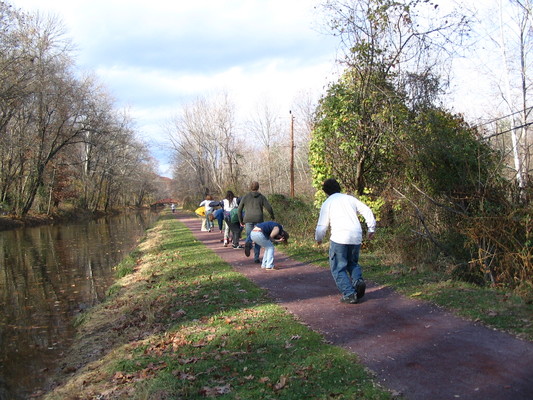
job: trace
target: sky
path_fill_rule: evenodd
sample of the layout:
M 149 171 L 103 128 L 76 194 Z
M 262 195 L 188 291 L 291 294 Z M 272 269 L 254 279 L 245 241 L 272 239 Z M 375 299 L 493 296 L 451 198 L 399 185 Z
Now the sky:
M 65 24 L 66 35 L 77 48 L 75 55 L 77 70 L 95 74 L 115 99 L 117 109 L 126 109 L 134 121 L 138 136 L 149 145 L 153 155 L 159 162 L 159 174 L 171 177 L 170 155 L 167 126 L 183 107 L 200 98 L 209 98 L 225 92 L 235 105 L 237 123 L 243 123 L 262 103 L 267 103 L 270 109 L 278 111 L 289 127 L 289 111 L 302 92 L 309 93 L 317 98 L 325 92 L 324 88 L 338 77 L 338 39 L 326 33 L 324 17 L 315 6 L 323 0 L 217 0 L 187 1 L 153 0 L 149 2 L 138 0 L 6 0 L 11 4 L 27 12 L 56 16 Z M 488 62 L 498 60 L 491 47 L 484 46 L 499 24 L 494 11 L 498 0 L 439 0 L 439 6 L 445 9 L 455 4 L 475 10 L 480 21 L 488 26 L 476 28 L 486 32 L 470 51 L 470 55 L 455 62 L 455 76 L 447 106 L 454 111 L 478 117 L 487 111 L 499 97 L 492 95 L 490 85 L 499 80 L 497 68 L 489 72 Z
M 171 177 L 166 126 L 183 105 L 189 104 L 198 98 L 227 93 L 235 105 L 238 118 L 243 119 L 261 103 L 266 102 L 288 118 L 291 105 L 301 92 L 307 92 L 319 95 L 335 75 L 336 64 L 337 40 L 330 35 L 324 34 L 320 17 L 314 6 L 317 2 L 313 0 L 218 0 L 186 1 L 153 0 L 149 2 L 136 0 L 6 0 L 13 6 L 27 12 L 58 17 L 65 27 L 65 36 L 71 39 L 76 48 L 75 57 L 77 69 L 95 74 L 108 90 L 119 109 L 126 109 L 134 121 L 139 137 L 149 144 L 153 155 L 160 163 L 159 174 Z

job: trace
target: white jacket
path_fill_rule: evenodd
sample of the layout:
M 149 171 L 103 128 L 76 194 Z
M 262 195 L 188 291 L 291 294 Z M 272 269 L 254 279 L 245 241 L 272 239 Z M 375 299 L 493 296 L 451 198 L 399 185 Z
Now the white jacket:
M 231 203 L 231 205 L 228 199 L 223 199 L 223 205 L 224 210 L 229 212 L 230 211 L 234 208 L 238 207 L 237 200 L 237 199 L 238 198 L 234 197 Z
M 357 245 L 362 243 L 362 228 L 359 220 L 358 215 L 363 215 L 368 228 L 368 232 L 374 232 L 376 223 L 373 213 L 367 205 L 354 197 L 346 194 L 338 193 L 334 193 L 327 198 L 322 205 L 315 233 L 315 240 L 321 242 L 324 238 L 328 228 L 331 228 L 330 240 L 336 243 L 343 244 L 353 244 Z

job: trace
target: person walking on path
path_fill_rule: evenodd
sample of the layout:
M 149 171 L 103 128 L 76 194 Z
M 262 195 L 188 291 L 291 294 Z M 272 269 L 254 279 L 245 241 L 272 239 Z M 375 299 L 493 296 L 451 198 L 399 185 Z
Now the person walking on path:
M 253 242 L 264 248 L 263 258 L 261 268 L 268 270 L 272 270 L 276 269 L 274 265 L 274 243 L 287 243 L 289 236 L 289 234 L 284 230 L 282 225 L 273 221 L 268 221 L 266 222 L 258 223 L 252 230 L 250 235 Z
M 213 213 L 213 207 L 210 206 L 210 204 L 213 200 L 213 198 L 211 195 L 207 195 L 203 201 L 199 204 L 199 207 L 204 207 L 205 209 L 205 225 L 202 225 L 202 231 L 206 231 L 211 232 L 213 225 L 212 221 L 209 216 Z
M 226 226 L 224 234 L 224 247 L 228 246 L 230 238 L 230 233 L 231 231 L 232 246 L 235 250 L 243 247 L 239 243 L 240 238 L 242 229 L 238 221 L 237 223 L 231 221 L 231 212 L 238 208 L 238 199 L 232 191 L 227 191 L 225 199 L 223 199 L 223 208 L 225 216 L 225 222 Z
M 331 230 L 330 235 L 329 258 L 331 272 L 337 287 L 342 294 L 341 302 L 355 304 L 365 295 L 366 285 L 362 275 L 362 270 L 358 262 L 363 233 L 358 216 L 362 215 L 365 220 L 368 230 L 368 239 L 373 239 L 376 222 L 374 215 L 368 206 L 353 196 L 342 194 L 340 184 L 334 179 L 327 179 L 323 184 L 322 189 L 328 196 L 321 207 L 315 233 L 315 239 L 318 244 L 322 242 L 329 226 Z
M 264 208 L 268 211 L 272 220 L 275 219 L 274 213 L 272 207 L 264 195 L 259 192 L 259 183 L 256 181 L 252 182 L 250 187 L 251 191 L 242 198 L 239 204 L 238 213 L 240 225 L 245 228 L 246 235 L 245 244 L 245 255 L 249 258 L 252 245 L 252 241 L 250 234 L 256 224 L 264 222 Z M 259 263 L 261 262 L 259 258 L 260 254 L 260 245 L 255 242 L 254 249 L 254 262 Z

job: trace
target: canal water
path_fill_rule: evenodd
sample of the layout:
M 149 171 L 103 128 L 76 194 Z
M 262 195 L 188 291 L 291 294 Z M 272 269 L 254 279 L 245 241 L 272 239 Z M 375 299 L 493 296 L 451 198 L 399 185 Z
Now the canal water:
M 133 249 L 145 232 L 158 218 L 154 211 L 133 212 L 86 222 L 18 229 L 0 232 L 0 400 L 28 399 L 31 393 L 43 387 L 53 370 L 59 366 L 62 356 L 67 352 L 75 333 L 73 322 L 77 315 L 103 299 L 107 290 L 115 279 L 114 267 Z

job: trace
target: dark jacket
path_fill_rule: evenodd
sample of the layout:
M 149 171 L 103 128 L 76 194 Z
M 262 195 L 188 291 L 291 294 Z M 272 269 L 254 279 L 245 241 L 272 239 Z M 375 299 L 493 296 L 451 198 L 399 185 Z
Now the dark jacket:
M 260 193 L 256 191 L 252 191 L 245 195 L 241 200 L 238 207 L 239 219 L 240 223 L 259 223 L 264 221 L 263 210 L 266 209 L 269 213 L 272 220 L 274 220 L 274 213 L 272 208 L 265 196 Z M 243 209 L 244 211 L 244 217 L 243 214 Z
M 276 222 L 272 221 L 268 221 L 266 222 L 259 223 L 255 226 L 260 228 L 265 238 L 270 239 L 270 236 L 272 232 L 275 227 L 278 227 L 280 235 L 283 231 L 283 226 L 280 224 Z

